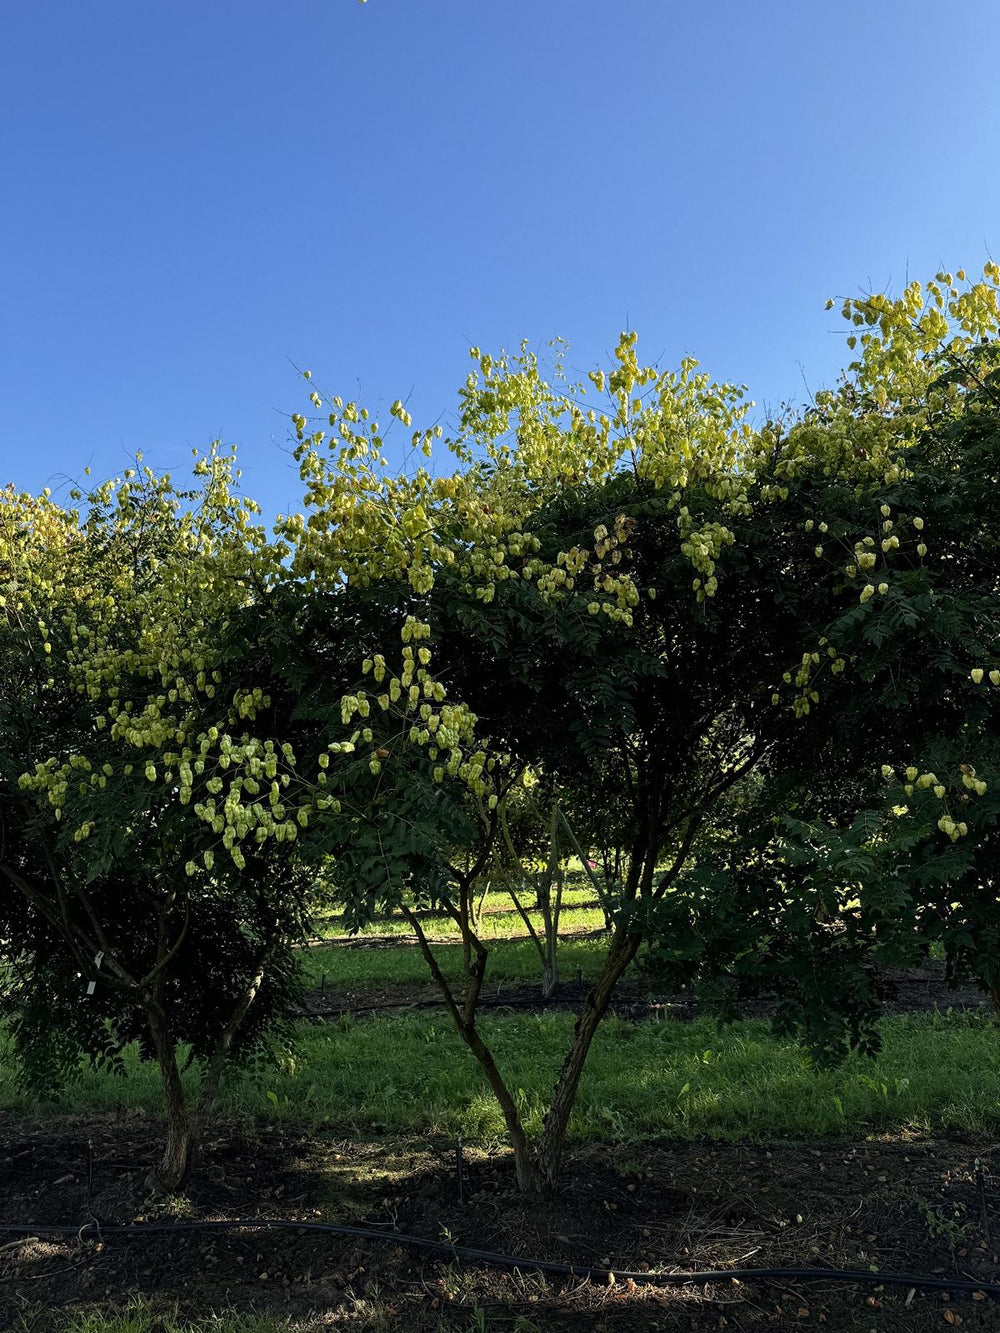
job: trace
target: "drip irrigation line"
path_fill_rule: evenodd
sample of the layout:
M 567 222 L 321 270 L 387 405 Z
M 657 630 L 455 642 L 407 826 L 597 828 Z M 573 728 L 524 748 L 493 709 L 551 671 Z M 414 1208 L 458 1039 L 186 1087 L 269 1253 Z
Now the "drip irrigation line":
M 306 1019 L 326 1019 L 384 1013 L 390 1011 L 444 1009 L 445 1001 L 440 997 L 423 1000 L 378 1002 L 369 1004 L 340 1006 L 334 1008 L 296 1010 L 295 1017 Z M 480 999 L 479 1008 L 483 1010 L 512 1009 L 558 1011 L 562 1009 L 574 1013 L 580 1001 L 575 998 L 551 998 L 547 1000 L 538 996 L 522 997 L 512 996 L 508 998 L 487 996 Z M 652 1011 L 664 1006 L 643 1004 L 640 1008 Z
M 420 1000 L 378 1001 L 372 1003 L 343 1005 L 330 1008 L 303 1008 L 295 1011 L 294 1017 L 306 1020 L 323 1020 L 384 1013 L 402 1010 L 435 1010 L 445 1008 L 445 1001 L 440 997 Z M 479 1000 L 480 1010 L 517 1010 L 576 1013 L 581 996 L 553 996 L 546 999 L 538 995 L 485 996 Z M 644 1017 L 684 1017 L 693 1013 L 693 1003 L 689 1001 L 633 1001 L 623 998 L 618 1004 L 612 1003 L 611 1010 L 620 1017 L 632 1015 L 639 1021 Z
M 82 1239 L 91 1231 L 101 1239 L 108 1236 L 168 1235 L 246 1230 L 307 1232 L 383 1242 L 420 1249 L 447 1259 L 462 1259 L 508 1269 L 530 1270 L 599 1282 L 633 1282 L 637 1285 L 674 1286 L 732 1282 L 842 1282 L 904 1287 L 961 1294 L 978 1292 L 1000 1299 L 1000 1283 L 958 1278 L 856 1269 L 809 1267 L 742 1268 L 664 1273 L 619 1270 L 563 1263 L 484 1250 L 416 1236 L 347 1225 L 278 1219 L 106 1225 L 88 1221 L 81 1227 L 0 1223 L 0 1233 L 27 1237 L 74 1236 Z

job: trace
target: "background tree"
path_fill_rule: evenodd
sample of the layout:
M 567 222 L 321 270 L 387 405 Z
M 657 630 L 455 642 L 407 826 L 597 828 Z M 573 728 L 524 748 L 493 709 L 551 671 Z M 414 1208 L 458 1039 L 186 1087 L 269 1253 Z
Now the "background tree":
M 299 988 L 291 942 L 301 933 L 311 882 L 269 844 L 249 848 L 241 865 L 223 852 L 228 835 L 208 813 L 221 789 L 231 743 L 222 733 L 261 710 L 262 698 L 227 693 L 214 648 L 226 618 L 261 589 L 267 576 L 258 535 L 249 528 L 251 507 L 231 493 L 230 461 L 216 453 L 198 463 L 201 487 L 181 493 L 146 469 L 90 493 L 84 514 L 7 491 L 0 506 L 0 670 L 6 683 L 0 708 L 0 926 L 10 983 L 4 996 L 21 1072 L 32 1086 L 48 1086 L 77 1072 L 81 1053 L 121 1069 L 122 1050 L 135 1038 L 161 1069 L 167 1125 L 165 1151 L 156 1174 L 162 1188 L 176 1190 L 186 1177 L 201 1120 L 211 1104 L 228 1061 L 250 1055 L 289 1010 Z M 192 1106 L 184 1091 L 184 1046 L 200 1071 L 200 1092 Z
M 852 1044 L 874 1049 L 886 969 L 915 964 L 939 944 L 953 982 L 974 980 L 996 999 L 999 965 L 995 883 L 995 784 L 997 747 L 994 689 L 1000 682 L 996 492 L 1000 455 L 995 275 L 991 284 L 934 298 L 954 319 L 939 344 L 929 345 L 914 323 L 915 301 L 859 303 L 852 316 L 868 329 L 863 345 L 875 364 L 913 370 L 923 399 L 889 404 L 867 364 L 838 400 L 828 398 L 799 431 L 834 435 L 865 441 L 853 481 L 842 467 L 813 477 L 801 472 L 789 485 L 803 507 L 802 527 L 817 537 L 818 581 L 833 579 L 851 595 L 849 605 L 826 628 L 848 666 L 833 692 L 824 692 L 823 722 L 802 735 L 809 743 L 757 794 L 665 907 L 653 964 L 672 980 L 726 979 L 736 997 L 779 989 L 781 1025 L 798 1030 L 822 1059 L 839 1059 Z

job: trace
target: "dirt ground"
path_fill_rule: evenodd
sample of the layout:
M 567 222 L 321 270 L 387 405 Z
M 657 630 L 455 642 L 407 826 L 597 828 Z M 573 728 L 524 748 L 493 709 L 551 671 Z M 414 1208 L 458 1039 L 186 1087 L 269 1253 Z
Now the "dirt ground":
M 437 985 L 431 981 L 378 988 L 369 985 L 352 989 L 329 984 L 313 990 L 307 998 L 306 1011 L 316 1017 L 366 1016 L 394 1011 L 435 1008 L 443 1004 Z M 917 969 L 885 973 L 894 993 L 883 1006 L 885 1014 L 914 1013 L 952 1010 L 989 1010 L 993 1006 L 983 992 L 973 986 L 948 987 L 943 963 L 930 960 Z M 610 1009 L 620 1017 L 633 1020 L 663 1016 L 689 1021 L 707 1011 L 693 995 L 668 993 L 640 973 L 624 977 L 617 988 Z M 489 983 L 479 1005 L 482 1011 L 539 1012 L 545 1009 L 577 1011 L 589 984 L 572 976 L 563 980 L 549 1000 L 542 1001 L 537 983 Z M 763 997 L 744 1007 L 745 1017 L 768 1017 L 774 1012 L 774 998 Z M 401 947 L 397 938 L 360 941 L 345 939 L 339 947 L 388 948 Z
M 292 1127 L 213 1125 L 185 1200 L 151 1202 L 144 1182 L 159 1141 L 159 1125 L 148 1116 L 125 1115 L 26 1122 L 0 1118 L 0 1221 L 83 1225 L 92 1214 L 105 1224 L 171 1220 L 280 1218 L 354 1224 L 387 1233 L 377 1242 L 291 1232 L 180 1233 L 171 1236 L 46 1239 L 0 1241 L 0 1328 L 12 1327 L 30 1311 L 36 1333 L 59 1326 L 59 1312 L 88 1308 L 115 1309 L 141 1293 L 191 1318 L 220 1310 L 253 1310 L 291 1318 L 302 1328 L 539 1332 L 819 1328 L 904 1333 L 951 1328 L 1000 1329 L 999 1305 L 989 1297 L 820 1282 L 746 1282 L 659 1289 L 623 1281 L 601 1284 L 432 1257 L 392 1242 L 397 1231 L 517 1255 L 624 1270 L 813 1266 L 877 1268 L 986 1282 L 1000 1280 L 1000 1169 L 1000 1146 L 969 1138 L 790 1141 L 734 1145 L 664 1142 L 633 1146 L 588 1145 L 569 1155 L 562 1194 L 543 1203 L 523 1201 L 514 1191 L 509 1155 L 466 1150 L 460 1188 L 454 1142 L 398 1139 L 351 1141 L 331 1129 L 305 1132 Z

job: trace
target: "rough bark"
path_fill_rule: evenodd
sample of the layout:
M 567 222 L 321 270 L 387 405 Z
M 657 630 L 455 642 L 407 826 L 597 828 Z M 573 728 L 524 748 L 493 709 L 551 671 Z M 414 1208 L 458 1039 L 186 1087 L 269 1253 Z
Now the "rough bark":
M 537 1194 L 545 1186 L 537 1168 L 535 1154 L 529 1144 L 517 1105 L 494 1060 L 492 1053 L 483 1041 L 474 1023 L 470 1025 L 460 1024 L 459 1029 L 461 1035 L 480 1065 L 500 1106 L 514 1154 L 515 1170 L 518 1186 L 522 1193 L 529 1195 Z
M 541 985 L 541 996 L 543 1000 L 548 1000 L 554 993 L 558 985 L 558 971 L 554 957 L 550 954 L 543 963 Z
M 165 1009 L 155 993 L 146 1000 L 145 1009 L 163 1087 L 166 1134 L 164 1151 L 160 1164 L 150 1178 L 150 1184 L 168 1194 L 176 1194 L 184 1188 L 194 1161 L 202 1126 L 214 1103 L 233 1041 L 257 995 L 263 978 L 262 964 L 232 1010 L 203 1068 L 201 1094 L 195 1107 L 191 1107 L 186 1097 L 177 1057 L 177 1044 Z
M 160 1164 L 151 1175 L 149 1184 L 168 1194 L 176 1194 L 183 1189 L 190 1171 L 197 1139 L 197 1123 L 188 1105 L 176 1056 L 176 1044 L 171 1034 L 167 1015 L 157 998 L 151 998 L 146 1005 L 146 1015 L 163 1086 L 166 1139 Z

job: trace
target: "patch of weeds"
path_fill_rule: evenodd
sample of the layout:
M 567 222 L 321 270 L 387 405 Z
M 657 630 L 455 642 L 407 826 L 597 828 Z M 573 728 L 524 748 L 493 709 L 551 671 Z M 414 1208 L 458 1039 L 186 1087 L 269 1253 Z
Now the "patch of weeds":
M 965 1206 L 960 1203 L 935 1204 L 925 1199 L 917 1197 L 914 1202 L 926 1225 L 929 1237 L 936 1240 L 943 1240 L 952 1252 L 968 1241 L 970 1224 L 967 1220 Z
M 90 1310 L 64 1314 L 42 1313 L 22 1316 L 21 1324 L 14 1333 L 65 1333 L 299 1333 L 288 1320 L 249 1313 L 215 1313 L 190 1319 L 181 1316 L 177 1303 L 169 1307 L 144 1299 L 136 1299 L 116 1310 Z

